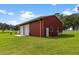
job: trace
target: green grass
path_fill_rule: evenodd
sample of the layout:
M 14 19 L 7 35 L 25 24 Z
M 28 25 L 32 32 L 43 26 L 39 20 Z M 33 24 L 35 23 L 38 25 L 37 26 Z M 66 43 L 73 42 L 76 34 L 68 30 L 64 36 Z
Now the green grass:
M 37 55 L 68 55 L 75 54 L 73 55 L 78 54 L 79 54 L 79 32 L 77 31 L 64 32 L 62 36 L 52 37 L 47 37 L 49 38 L 43 37 L 34 37 L 30 36 L 26 37 L 19 37 L 15 36 L 14 31 L 12 35 L 10 35 L 10 33 L 5 31 L 5 33 L 0 32 L 0 54 L 16 55 L 30 55 L 28 54 Z

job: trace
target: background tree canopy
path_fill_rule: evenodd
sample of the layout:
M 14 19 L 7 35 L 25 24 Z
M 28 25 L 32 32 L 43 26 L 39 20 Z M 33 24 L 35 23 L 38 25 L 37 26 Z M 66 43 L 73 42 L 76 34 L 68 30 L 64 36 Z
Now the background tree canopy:
M 4 23 L 0 23 L 0 30 L 3 30 L 4 33 L 4 30 L 19 30 L 19 27 L 17 26 L 11 25 Z
M 55 13 L 57 14 L 53 14 L 56 15 L 64 24 L 64 29 L 68 29 L 68 28 L 72 27 L 73 30 L 78 30 L 79 28 L 79 13 L 76 13 L 71 15 L 67 15 L 67 16 L 59 13 Z

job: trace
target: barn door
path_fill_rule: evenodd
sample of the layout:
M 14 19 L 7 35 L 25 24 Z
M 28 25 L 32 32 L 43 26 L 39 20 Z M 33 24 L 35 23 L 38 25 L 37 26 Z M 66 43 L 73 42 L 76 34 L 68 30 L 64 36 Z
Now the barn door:
M 29 24 L 25 25 L 24 26 L 24 34 L 25 36 L 29 36 Z
M 22 26 L 20 26 L 20 35 L 23 35 L 28 36 L 29 34 L 29 24 Z
M 23 26 L 20 26 L 20 35 L 23 35 Z
M 49 28 L 47 26 L 46 31 L 46 37 L 49 37 Z

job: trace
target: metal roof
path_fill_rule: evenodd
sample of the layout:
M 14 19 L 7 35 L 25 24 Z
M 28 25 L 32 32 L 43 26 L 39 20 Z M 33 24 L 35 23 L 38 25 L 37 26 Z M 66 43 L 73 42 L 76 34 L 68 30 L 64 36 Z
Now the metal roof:
M 22 25 L 30 23 L 36 21 L 41 20 L 41 19 L 49 16 L 42 16 L 35 18 L 25 22 L 19 24 L 17 25 Z M 50 16 L 54 16 L 57 17 L 55 15 L 48 15 Z

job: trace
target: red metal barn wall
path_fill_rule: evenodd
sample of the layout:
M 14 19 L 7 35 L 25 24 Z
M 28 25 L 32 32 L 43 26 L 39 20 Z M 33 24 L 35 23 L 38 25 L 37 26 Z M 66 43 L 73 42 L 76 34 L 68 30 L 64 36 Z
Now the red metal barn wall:
M 40 20 L 30 23 L 30 35 L 35 36 L 44 36 L 44 22 L 41 18 Z
M 46 27 L 49 27 L 50 29 L 49 34 L 50 36 L 55 35 L 57 35 L 57 30 L 60 29 L 58 30 L 62 31 L 62 26 L 63 28 L 62 24 L 59 19 L 55 16 L 47 16 L 49 17 L 41 18 L 42 19 L 31 23 L 30 24 L 30 35 L 35 36 L 46 36 Z M 53 28 L 53 33 L 51 29 L 51 28 Z
M 40 21 L 37 21 L 30 23 L 30 35 L 35 36 L 40 36 Z
M 46 27 L 47 27 L 51 28 L 49 30 L 49 34 L 50 36 L 55 35 L 57 35 L 57 30 L 63 31 L 62 30 L 63 24 L 61 22 L 56 16 L 49 16 L 45 18 L 43 19 L 45 19 L 44 22 L 44 36 L 46 33 L 45 34 L 46 29 L 45 31 Z M 53 28 L 53 33 L 51 29 Z

